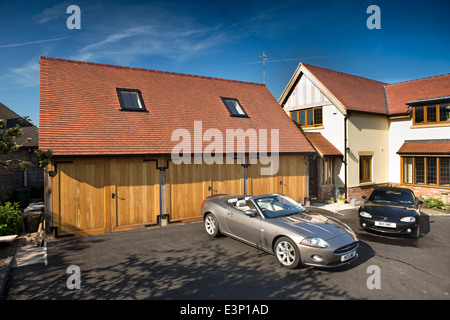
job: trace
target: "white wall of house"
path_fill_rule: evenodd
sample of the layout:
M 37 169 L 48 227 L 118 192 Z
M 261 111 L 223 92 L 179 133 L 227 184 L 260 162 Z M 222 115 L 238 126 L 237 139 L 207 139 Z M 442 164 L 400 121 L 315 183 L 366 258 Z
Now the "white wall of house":
M 329 101 L 317 87 L 303 74 L 302 74 L 297 84 L 293 90 L 287 101 L 284 106 L 285 111 L 289 113 L 289 111 L 312 107 L 330 103 Z
M 412 117 L 407 117 L 405 118 L 391 118 L 389 122 L 389 181 L 393 183 L 401 183 L 400 179 L 401 177 L 400 157 L 397 152 L 405 141 L 406 140 L 425 140 L 448 139 L 450 138 L 450 128 L 447 126 L 412 126 Z
M 345 154 L 344 129 L 344 116 L 338 108 L 328 100 L 326 96 L 303 74 L 302 74 L 297 84 L 285 104 L 284 109 L 289 116 L 291 111 L 305 109 L 321 106 L 323 107 L 323 126 L 317 127 L 307 127 L 303 128 L 304 132 L 309 131 L 319 132 L 343 154 Z M 338 188 L 344 186 L 345 180 L 345 169 L 341 160 L 337 159 L 334 162 L 335 184 Z

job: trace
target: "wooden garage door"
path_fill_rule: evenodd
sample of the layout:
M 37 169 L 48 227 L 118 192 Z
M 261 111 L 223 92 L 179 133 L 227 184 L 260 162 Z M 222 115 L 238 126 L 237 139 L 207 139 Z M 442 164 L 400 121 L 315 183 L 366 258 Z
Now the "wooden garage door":
M 127 159 L 112 159 L 110 164 L 111 194 L 111 219 L 112 231 L 128 230 L 157 224 L 157 215 L 159 215 L 159 172 L 154 161 L 145 161 L 142 159 Z
M 53 192 L 53 226 L 58 227 L 58 235 L 71 234 L 79 235 L 104 233 L 109 231 L 109 220 L 106 215 L 109 211 L 108 162 L 101 160 L 75 160 L 64 162 L 56 163 L 58 174 L 53 181 L 53 187 L 55 192 Z
M 166 187 L 168 190 L 166 200 L 166 210 L 170 215 L 171 221 L 182 221 L 184 222 L 201 220 L 201 204 L 204 199 L 210 195 L 223 193 L 228 194 L 244 194 L 243 166 L 236 164 L 214 164 L 210 165 L 204 164 L 184 164 L 176 165 L 171 163 L 166 173 Z
M 254 195 L 260 195 L 270 193 L 282 193 L 292 198 L 297 201 L 304 201 L 306 194 L 306 168 L 304 157 L 293 155 L 282 155 L 279 159 L 279 171 L 274 175 L 261 175 L 261 168 L 266 166 L 259 163 L 250 165 L 248 169 L 248 176 L 249 194 Z

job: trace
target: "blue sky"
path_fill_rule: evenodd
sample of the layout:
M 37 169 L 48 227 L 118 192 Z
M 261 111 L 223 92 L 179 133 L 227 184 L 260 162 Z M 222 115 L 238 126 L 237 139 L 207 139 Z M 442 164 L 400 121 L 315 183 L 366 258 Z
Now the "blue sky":
M 130 66 L 263 83 L 263 69 L 260 57 L 264 51 L 271 59 L 266 62 L 266 86 L 277 100 L 298 64 L 303 62 L 390 83 L 450 73 L 450 1 L 387 1 L 381 0 L 295 1 L 228 1 L 221 0 L 171 1 L 78 1 L 2 1 L 0 7 L 0 101 L 22 116 L 29 116 L 38 126 L 39 114 L 39 57 L 44 56 Z M 81 29 L 69 30 L 65 24 L 70 15 L 65 11 L 72 3 L 80 7 L 81 13 Z M 365 12 L 372 3 L 381 8 L 381 29 L 367 29 L 366 22 L 371 14 Z

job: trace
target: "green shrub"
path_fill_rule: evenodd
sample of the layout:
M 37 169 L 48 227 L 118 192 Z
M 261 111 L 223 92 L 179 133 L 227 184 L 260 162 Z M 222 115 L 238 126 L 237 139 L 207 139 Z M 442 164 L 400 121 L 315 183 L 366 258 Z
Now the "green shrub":
M 424 202 L 422 206 L 427 208 L 441 210 L 445 208 L 444 204 L 441 200 L 432 198 L 423 199 L 422 197 L 422 199 Z
M 0 205 L 0 236 L 16 234 L 18 233 L 19 228 L 22 224 L 22 218 L 18 203 L 14 203 L 6 202 L 5 205 Z

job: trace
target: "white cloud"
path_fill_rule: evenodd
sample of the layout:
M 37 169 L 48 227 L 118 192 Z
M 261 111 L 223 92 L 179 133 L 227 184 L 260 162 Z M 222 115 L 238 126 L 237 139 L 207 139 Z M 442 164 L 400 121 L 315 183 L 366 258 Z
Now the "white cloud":
M 61 18 L 66 17 L 66 10 L 69 4 L 67 2 L 63 2 L 55 5 L 54 7 L 44 9 L 42 12 L 32 17 L 33 21 L 38 24 L 43 24 Z
M 91 22 L 89 31 L 85 31 L 83 38 L 84 45 L 68 58 L 78 60 L 101 61 L 119 63 L 128 63 L 140 57 L 147 56 L 161 56 L 177 61 L 182 61 L 209 53 L 213 50 L 217 50 L 221 45 L 232 40 L 237 35 L 231 36 L 227 29 L 220 25 L 206 25 L 195 20 L 188 12 L 176 11 L 171 8 L 165 8 L 163 4 L 154 3 L 150 5 L 140 6 L 121 6 L 104 8 L 102 14 L 112 23 L 106 24 L 104 20 L 99 23 Z
M 24 87 L 35 87 L 39 86 L 39 74 L 40 70 L 39 57 L 35 57 L 27 62 L 21 66 L 13 68 L 8 69 L 8 73 L 3 77 L 5 78 L 13 83 L 17 89 L 17 86 Z

